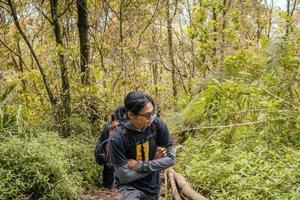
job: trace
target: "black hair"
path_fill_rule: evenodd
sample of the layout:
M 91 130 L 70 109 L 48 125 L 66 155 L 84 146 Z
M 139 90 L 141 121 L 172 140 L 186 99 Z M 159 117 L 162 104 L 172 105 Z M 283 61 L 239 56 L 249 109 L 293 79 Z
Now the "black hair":
M 137 115 L 142 108 L 148 103 L 151 102 L 155 110 L 155 105 L 154 101 L 152 97 L 142 92 L 136 91 L 132 91 L 127 94 L 124 100 L 125 113 L 126 112 L 131 112 L 136 115 Z

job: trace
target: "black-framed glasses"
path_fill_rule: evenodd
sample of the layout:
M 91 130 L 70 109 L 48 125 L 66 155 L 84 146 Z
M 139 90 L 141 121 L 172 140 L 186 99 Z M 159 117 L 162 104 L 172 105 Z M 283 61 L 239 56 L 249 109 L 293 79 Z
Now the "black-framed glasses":
M 153 110 L 152 112 L 148 112 L 143 114 L 139 114 L 139 113 L 136 115 L 141 116 L 142 116 L 146 118 L 148 120 L 149 120 L 153 119 L 156 115 L 155 111 Z

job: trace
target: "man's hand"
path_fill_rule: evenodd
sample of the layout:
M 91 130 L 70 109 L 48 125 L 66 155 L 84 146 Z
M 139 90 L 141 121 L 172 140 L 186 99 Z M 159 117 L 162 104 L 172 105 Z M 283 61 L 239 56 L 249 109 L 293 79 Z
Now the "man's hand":
M 164 147 L 157 147 L 155 157 L 155 159 L 159 159 L 166 156 L 166 150 L 168 150 Z
M 138 171 L 138 161 L 136 160 L 131 159 L 129 160 L 128 161 L 128 165 L 131 170 Z

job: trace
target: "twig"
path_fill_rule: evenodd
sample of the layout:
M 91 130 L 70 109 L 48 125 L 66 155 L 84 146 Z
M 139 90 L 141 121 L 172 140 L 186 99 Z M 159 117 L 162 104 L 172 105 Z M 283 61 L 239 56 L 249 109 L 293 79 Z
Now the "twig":
M 164 178 L 165 192 L 166 196 L 168 193 L 168 177 L 167 170 L 164 170 Z
M 139 47 L 141 43 L 142 37 L 142 36 L 144 33 L 148 28 L 152 22 L 156 14 L 158 9 L 159 3 L 160 0 L 157 0 L 157 4 L 156 4 L 154 12 L 151 17 L 148 23 L 144 28 L 140 34 L 139 36 L 137 48 L 136 46 L 135 51 L 136 49 L 136 52 Z
M 288 119 L 296 116 L 291 116 L 289 117 L 279 118 L 267 120 L 261 120 L 253 122 L 249 122 L 236 124 L 225 125 L 217 126 L 204 126 L 192 128 L 180 130 L 179 131 L 175 131 L 172 133 L 179 133 L 185 131 L 190 131 L 204 129 L 209 129 L 222 128 L 220 129 L 224 128 L 228 128 L 240 126 L 246 126 L 258 124 L 267 122 L 272 121 L 283 120 Z
M 119 20 L 120 20 L 120 18 L 118 14 L 110 5 L 108 1 L 109 0 L 104 0 L 104 2 L 109 9 L 114 13 Z
M 67 6 L 62 13 L 58 14 L 57 19 L 63 16 L 70 7 L 71 7 L 75 0 L 72 0 L 69 4 L 68 6 L 67 4 Z M 87 10 L 87 12 L 88 12 L 88 11 Z
M 299 107 L 298 107 L 294 105 L 279 97 L 273 94 L 267 90 L 266 89 L 262 89 L 262 90 L 275 98 L 289 105 L 298 110 L 299 110 Z
M 215 135 L 223 129 L 221 128 L 218 129 L 205 140 L 203 142 L 200 147 L 200 149 L 203 147 L 206 142 L 207 141 L 213 137 Z
M 20 55 L 12 49 L 6 44 L 5 43 L 5 42 L 0 39 L 0 43 L 5 47 L 19 58 L 22 63 L 22 65 L 23 63 L 25 67 L 28 71 L 28 68 L 24 61 L 23 60 L 21 56 L 22 55 Z
M 48 17 L 38 6 L 34 7 L 40 12 L 51 25 L 53 25 L 53 21 L 50 19 Z
M 271 112 L 289 112 L 294 113 L 297 111 L 287 110 L 278 110 L 262 109 L 251 109 L 247 110 L 243 110 L 235 112 L 230 112 L 230 114 L 239 114 L 247 112 L 258 112 L 262 111 Z

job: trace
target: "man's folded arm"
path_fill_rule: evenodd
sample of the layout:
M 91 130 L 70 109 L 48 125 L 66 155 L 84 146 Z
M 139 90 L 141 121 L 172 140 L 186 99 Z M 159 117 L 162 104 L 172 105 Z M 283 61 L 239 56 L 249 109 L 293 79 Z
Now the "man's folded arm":
M 175 158 L 173 146 L 170 146 L 166 147 L 166 156 L 161 158 L 147 161 L 144 161 L 142 165 L 139 165 L 139 167 L 138 171 L 141 172 L 151 172 L 163 170 L 168 168 L 174 165 L 175 162 Z M 146 162 L 147 168 L 143 167 L 145 164 Z
M 122 184 L 132 182 L 136 180 L 140 179 L 150 174 L 151 173 L 150 171 L 146 173 L 137 172 L 129 168 L 128 164 L 127 163 L 120 166 L 114 166 L 116 176 L 118 177 L 120 183 Z
M 137 172 L 129 168 L 127 159 L 125 156 L 125 152 L 124 145 L 122 145 L 122 140 L 121 142 L 119 138 L 110 138 L 109 144 L 110 154 L 111 161 L 115 171 L 115 174 L 121 184 L 132 182 L 136 180 L 140 179 L 150 174 L 152 172 L 146 173 Z

